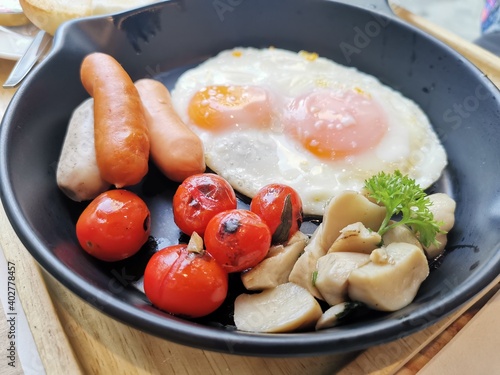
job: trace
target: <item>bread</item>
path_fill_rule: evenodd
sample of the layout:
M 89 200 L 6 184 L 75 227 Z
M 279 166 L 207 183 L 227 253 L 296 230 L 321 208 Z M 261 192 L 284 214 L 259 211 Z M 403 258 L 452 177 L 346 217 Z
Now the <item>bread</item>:
M 74 0 L 70 1 L 66 0 L 19 0 L 25 15 L 31 22 L 39 28 L 53 35 L 59 26 L 64 22 L 72 19 L 95 15 L 109 14 L 130 9 L 157 2 L 157 0 Z

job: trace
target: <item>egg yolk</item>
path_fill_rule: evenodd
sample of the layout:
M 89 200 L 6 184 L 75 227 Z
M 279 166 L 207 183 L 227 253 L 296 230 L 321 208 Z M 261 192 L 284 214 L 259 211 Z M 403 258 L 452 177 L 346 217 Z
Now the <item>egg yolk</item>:
M 338 159 L 363 152 L 372 148 L 378 144 L 388 129 L 387 117 L 382 107 L 367 94 L 360 90 L 339 93 L 328 90 L 320 90 L 294 99 L 289 106 L 284 117 L 284 130 L 302 144 L 304 148 L 316 156 L 326 159 Z
M 210 86 L 202 89 L 195 93 L 189 104 L 188 111 L 189 116 L 195 125 L 213 131 L 226 130 L 230 128 L 247 127 L 260 128 L 269 126 L 271 119 L 271 106 L 268 93 L 264 88 L 253 86 L 228 86 L 221 85 L 217 86 Z

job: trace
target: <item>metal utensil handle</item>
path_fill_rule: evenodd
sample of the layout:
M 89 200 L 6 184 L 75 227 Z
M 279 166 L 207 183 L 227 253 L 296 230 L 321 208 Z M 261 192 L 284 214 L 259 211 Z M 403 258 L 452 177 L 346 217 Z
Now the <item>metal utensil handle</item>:
M 18 61 L 7 79 L 3 85 L 4 88 L 14 88 L 18 86 L 31 70 L 33 67 L 39 60 L 45 52 L 50 44 L 52 37 L 44 31 L 39 31 L 28 48 L 23 55 Z
M 384 14 L 388 16 L 394 16 L 394 13 L 390 4 L 393 1 L 387 0 L 335 0 L 338 2 L 356 6 L 373 11 L 377 11 Z

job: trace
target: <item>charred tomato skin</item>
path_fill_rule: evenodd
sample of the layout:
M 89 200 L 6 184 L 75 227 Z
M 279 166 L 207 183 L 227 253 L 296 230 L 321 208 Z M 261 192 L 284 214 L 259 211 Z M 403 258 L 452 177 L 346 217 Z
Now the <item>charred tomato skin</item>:
M 146 295 L 153 305 L 162 310 L 175 315 L 191 318 L 198 318 L 209 314 L 216 310 L 224 301 L 227 295 L 228 287 L 228 275 L 212 256 L 206 252 L 196 253 L 188 251 L 186 244 L 170 246 L 156 252 L 147 264 L 144 275 L 144 289 Z
M 81 247 L 89 254 L 103 261 L 117 261 L 125 259 L 137 253 L 149 238 L 151 228 L 150 221 L 150 212 L 145 202 L 133 192 L 123 189 L 114 189 L 102 193 L 89 203 L 80 215 L 76 225 L 76 234 Z
M 288 185 L 282 184 L 274 183 L 262 187 L 253 198 L 250 205 L 250 210 L 260 216 L 269 227 L 272 234 L 272 244 L 278 244 L 286 243 L 299 229 L 303 221 L 303 210 L 302 201 L 297 191 Z
M 266 223 L 256 214 L 248 210 L 242 209 L 233 209 L 218 214 L 211 219 L 207 226 L 204 238 L 206 249 L 228 273 L 242 271 L 255 266 L 264 259 L 268 252 L 271 245 L 271 233 Z
M 202 237 L 208 223 L 212 217 L 223 211 L 236 208 L 237 202 L 234 190 L 226 180 L 216 174 L 210 173 L 204 173 L 191 176 L 185 179 L 177 189 L 173 199 L 173 211 L 174 221 L 181 231 L 190 236 L 194 231 Z

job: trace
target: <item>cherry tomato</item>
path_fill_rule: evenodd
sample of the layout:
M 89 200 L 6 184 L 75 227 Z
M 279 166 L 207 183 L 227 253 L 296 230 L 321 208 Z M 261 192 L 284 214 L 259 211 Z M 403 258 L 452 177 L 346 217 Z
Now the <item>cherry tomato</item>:
M 156 307 L 172 314 L 194 318 L 204 316 L 216 310 L 223 302 L 226 297 L 228 289 L 228 278 L 227 274 L 211 255 L 204 251 L 191 251 L 188 245 L 182 244 L 167 247 L 155 253 L 148 263 L 144 275 L 144 286 L 145 294 Z
M 227 210 L 236 208 L 237 203 L 234 191 L 230 184 L 224 179 L 216 174 L 208 173 L 204 173 L 191 176 L 185 179 L 178 188 L 173 199 L 173 213 L 175 222 L 181 231 L 189 235 L 196 231 L 202 237 L 209 220 L 220 212 Z
M 294 189 L 287 185 L 274 183 L 267 185 L 260 189 L 251 201 L 250 210 L 260 216 L 269 227 L 272 234 L 272 243 L 275 244 L 285 243 L 298 231 L 303 220 L 303 215 L 302 202 L 300 196 Z
M 133 255 L 146 243 L 150 234 L 150 212 L 144 201 L 134 193 L 121 189 L 117 189 L 104 192 L 94 199 L 81 214 L 76 225 L 76 234 L 81 247 L 87 252 L 97 258 L 106 261 L 116 261 L 124 259 Z
M 208 223 L 205 234 L 205 245 L 207 250 L 222 266 L 228 272 L 239 272 L 249 268 L 253 267 L 263 260 L 267 254 L 271 244 L 271 234 L 269 228 L 258 215 L 248 210 L 238 209 L 233 209 L 218 214 Z

